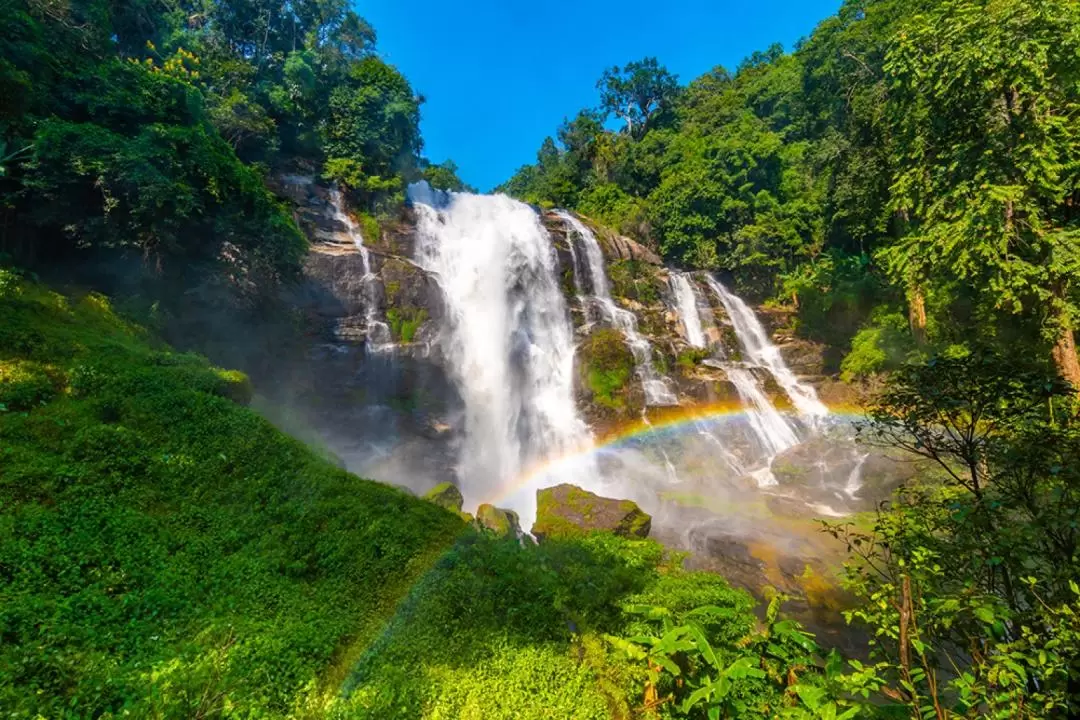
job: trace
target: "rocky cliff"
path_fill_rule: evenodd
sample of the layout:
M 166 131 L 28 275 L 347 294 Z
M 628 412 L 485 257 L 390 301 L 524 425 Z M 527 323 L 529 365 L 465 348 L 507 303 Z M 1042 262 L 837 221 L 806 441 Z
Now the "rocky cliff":
M 414 262 L 415 218 L 410 208 L 382 223 L 354 215 L 351 229 L 342 220 L 329 188 L 310 177 L 280 176 L 274 186 L 278 193 L 293 204 L 297 220 L 311 242 L 303 282 L 291 300 L 302 314 L 311 359 L 320 369 L 298 404 L 317 407 L 316 420 L 337 422 L 337 434 L 344 419 L 356 413 L 356 400 L 371 400 L 372 372 L 382 373 L 377 387 L 385 404 L 394 410 L 394 421 L 430 440 L 452 428 L 462 408 L 440 358 L 440 328 L 444 310 L 438 283 Z M 600 242 L 614 303 L 635 315 L 641 335 L 651 343 L 655 368 L 671 380 L 680 405 L 737 403 L 739 398 L 724 369 L 689 344 L 672 295 L 671 272 L 653 250 L 582 217 Z M 566 221 L 554 212 L 540 212 L 541 219 L 553 241 L 559 264 L 561 282 L 578 340 L 576 377 L 579 408 L 597 433 L 640 416 L 646 402 L 622 337 L 590 319 L 575 284 L 574 254 Z M 793 337 L 790 312 L 758 307 L 759 313 L 794 372 L 818 386 L 827 402 L 845 402 L 851 397 L 851 390 L 824 374 L 824 347 Z M 705 293 L 717 324 L 708 330 L 710 338 L 737 353 L 738 344 L 721 305 Z M 373 316 L 388 327 L 393 346 L 387 353 L 372 353 L 368 327 Z M 782 407 L 788 401 L 768 372 L 753 368 L 773 402 Z M 356 234 L 360 234 L 375 281 L 366 277 Z M 598 389 L 596 375 L 609 373 L 610 382 Z M 347 462 L 355 453 L 338 445 Z

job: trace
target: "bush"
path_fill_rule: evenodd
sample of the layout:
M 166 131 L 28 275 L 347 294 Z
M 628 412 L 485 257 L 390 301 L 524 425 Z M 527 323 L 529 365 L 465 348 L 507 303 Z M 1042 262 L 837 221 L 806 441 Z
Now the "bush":
M 860 330 L 853 338 L 850 351 L 841 362 L 841 378 L 847 382 L 897 368 L 913 356 L 915 348 L 906 318 L 902 314 L 887 307 L 878 307 L 872 314 L 870 324 Z

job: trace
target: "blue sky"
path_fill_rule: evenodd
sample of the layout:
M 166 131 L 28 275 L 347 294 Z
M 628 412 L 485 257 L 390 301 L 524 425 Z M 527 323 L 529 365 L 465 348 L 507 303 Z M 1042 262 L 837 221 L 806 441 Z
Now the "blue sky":
M 548 0 L 357 0 L 357 11 L 375 26 L 382 57 L 399 67 L 427 101 L 422 109 L 426 156 L 437 162 L 452 157 L 465 181 L 485 191 L 507 179 L 521 165 L 532 162 L 543 138 L 554 133 L 562 119 L 597 103 L 596 81 L 606 67 L 654 55 L 685 83 L 719 64 L 733 69 L 742 58 L 777 41 L 789 48 L 839 7 L 841 0 L 651 0 L 553 2 Z

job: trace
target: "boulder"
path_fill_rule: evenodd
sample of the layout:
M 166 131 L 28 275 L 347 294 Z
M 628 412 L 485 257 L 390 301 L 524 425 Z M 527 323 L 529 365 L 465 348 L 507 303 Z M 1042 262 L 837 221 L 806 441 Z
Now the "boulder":
M 446 509 L 456 513 L 461 513 L 463 504 L 463 497 L 460 491 L 456 486 L 449 482 L 441 482 L 422 496 L 427 500 Z
M 480 527 L 490 530 L 500 535 L 517 536 L 521 534 L 520 523 L 518 516 L 515 512 L 498 508 L 488 504 L 481 504 L 477 510 L 476 521 Z
M 559 536 L 575 535 L 597 530 L 603 530 L 625 537 L 646 538 L 651 530 L 651 517 L 643 511 L 633 501 L 604 498 L 569 484 L 563 484 L 538 491 L 537 519 L 532 529 L 533 535 L 539 540 Z

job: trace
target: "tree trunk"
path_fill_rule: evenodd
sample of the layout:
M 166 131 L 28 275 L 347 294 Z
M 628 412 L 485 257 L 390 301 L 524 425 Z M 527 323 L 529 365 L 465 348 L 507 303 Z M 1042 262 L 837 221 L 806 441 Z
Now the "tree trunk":
M 922 347 L 927 344 L 927 334 L 926 329 L 927 321 L 925 305 L 925 298 L 921 287 L 913 281 L 909 286 L 908 292 L 909 310 L 909 323 L 911 331 L 917 346 Z
M 1070 383 L 1076 391 L 1080 393 L 1080 364 L 1078 360 L 1073 327 L 1067 320 L 1062 319 L 1059 326 L 1057 339 L 1052 352 L 1054 362 L 1062 379 Z

